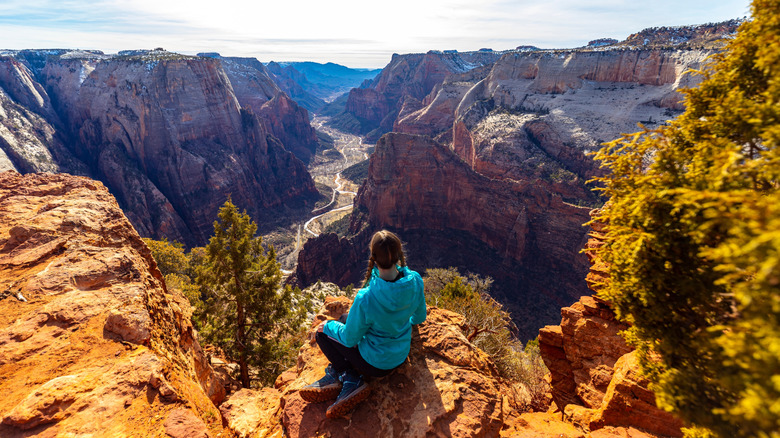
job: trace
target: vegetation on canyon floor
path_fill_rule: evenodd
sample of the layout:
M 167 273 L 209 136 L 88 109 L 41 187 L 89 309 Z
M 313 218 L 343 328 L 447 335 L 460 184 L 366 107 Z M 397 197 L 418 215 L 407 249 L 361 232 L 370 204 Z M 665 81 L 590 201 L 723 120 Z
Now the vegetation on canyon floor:
M 596 157 L 612 173 L 602 179 L 609 200 L 597 219 L 607 224 L 606 244 L 598 252 L 610 266 L 610 277 L 601 290 L 621 317 L 632 324 L 626 337 L 641 353 L 643 369 L 652 381 L 659 405 L 673 412 L 695 427 L 686 430 L 689 436 L 754 437 L 780 437 L 780 129 L 780 0 L 753 0 L 753 20 L 746 22 L 724 52 L 716 56 L 699 87 L 686 91 L 687 110 L 668 126 L 631 135 L 609 143 Z

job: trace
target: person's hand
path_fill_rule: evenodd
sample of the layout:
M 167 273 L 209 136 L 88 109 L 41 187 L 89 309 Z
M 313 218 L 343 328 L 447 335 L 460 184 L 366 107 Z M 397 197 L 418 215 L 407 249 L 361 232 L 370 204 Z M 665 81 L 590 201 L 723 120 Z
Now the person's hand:
M 314 333 L 311 334 L 311 336 L 310 340 L 313 342 L 315 338 L 317 333 L 322 333 L 324 330 L 324 326 L 327 321 L 322 321 L 317 327 Z

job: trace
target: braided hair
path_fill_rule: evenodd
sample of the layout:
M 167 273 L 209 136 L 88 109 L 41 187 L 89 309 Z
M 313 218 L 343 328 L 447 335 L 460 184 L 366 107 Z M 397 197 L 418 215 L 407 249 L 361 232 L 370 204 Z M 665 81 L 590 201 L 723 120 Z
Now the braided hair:
M 382 230 L 377 232 L 373 235 L 369 246 L 370 252 L 370 256 L 365 279 L 364 287 L 368 285 L 370 281 L 373 269 L 375 265 L 383 269 L 389 269 L 394 265 L 398 264 L 402 267 L 406 266 L 405 257 L 401 240 L 396 234 L 386 230 Z

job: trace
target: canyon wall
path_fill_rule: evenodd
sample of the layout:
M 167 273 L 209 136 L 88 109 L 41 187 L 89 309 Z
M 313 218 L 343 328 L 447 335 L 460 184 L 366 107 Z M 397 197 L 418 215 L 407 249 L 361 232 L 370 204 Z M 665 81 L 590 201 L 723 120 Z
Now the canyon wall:
M 250 108 L 260 119 L 266 132 L 270 133 L 280 140 L 287 150 L 292 151 L 303 163 L 308 163 L 317 150 L 318 144 L 315 129 L 309 124 L 309 114 L 307 109 L 297 103 L 295 97 L 291 97 L 280 88 L 274 80 L 274 76 L 261 62 L 254 58 L 219 57 L 232 86 L 239 104 L 243 108 Z
M 52 105 L 51 100 L 41 84 L 36 81 L 33 73 L 25 64 L 10 56 L 0 56 L 0 171 L 13 170 L 24 172 L 65 172 L 73 174 L 86 174 L 88 170 L 85 164 L 75 157 L 65 145 L 66 141 L 60 131 L 62 123 Z
M 365 134 L 368 141 L 375 141 L 383 134 L 391 130 L 395 120 L 401 109 L 405 97 L 422 100 L 439 84 L 448 76 L 454 73 L 463 73 L 478 67 L 494 63 L 500 56 L 500 52 L 486 51 L 457 53 L 432 51 L 424 54 L 393 55 L 391 61 L 367 87 L 355 88 L 350 91 L 345 111 L 337 120 L 337 125 L 360 134 Z
M 447 143 L 474 169 L 487 176 L 503 179 L 551 179 L 567 187 L 578 200 L 594 202 L 584 182 L 599 174 L 598 167 L 586 154 L 599 148 L 601 143 L 639 129 L 637 124 L 642 123 L 649 128 L 657 127 L 682 109 L 682 95 L 676 90 L 694 85 L 700 77 L 686 72 L 704 68 L 711 50 L 656 50 L 567 51 L 537 51 L 508 53 L 490 67 L 489 71 L 481 74 L 453 75 L 432 91 L 417 108 L 400 114 L 394 125 L 394 131 L 429 135 Z
M 0 59 L 0 84 L 5 92 L 0 97 L 4 107 L 0 166 L 21 171 L 48 171 L 87 174 L 104 182 L 116 197 L 137 230 L 146 237 L 175 239 L 189 246 L 204 244 L 212 232 L 212 224 L 218 209 L 228 197 L 258 221 L 269 226 L 286 216 L 304 214 L 318 194 L 304 164 L 272 133 L 276 130 L 291 146 L 292 151 L 309 158 L 317 144 L 305 110 L 277 92 L 278 88 L 259 73 L 238 83 L 239 97 L 219 59 L 189 57 L 156 50 L 119 53 L 113 57 L 94 52 L 60 51 L 45 56 L 31 50 Z

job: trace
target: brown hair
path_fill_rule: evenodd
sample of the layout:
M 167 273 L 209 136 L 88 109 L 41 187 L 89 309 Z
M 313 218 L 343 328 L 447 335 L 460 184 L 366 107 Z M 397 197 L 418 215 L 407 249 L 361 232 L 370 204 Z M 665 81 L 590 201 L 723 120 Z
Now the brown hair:
M 396 234 L 386 230 L 382 230 L 377 232 L 373 235 L 369 246 L 370 252 L 370 257 L 365 279 L 365 285 L 368 284 L 371 278 L 373 268 L 375 264 L 383 269 L 389 269 L 399 262 L 401 267 L 406 266 L 405 258 L 401 240 Z

